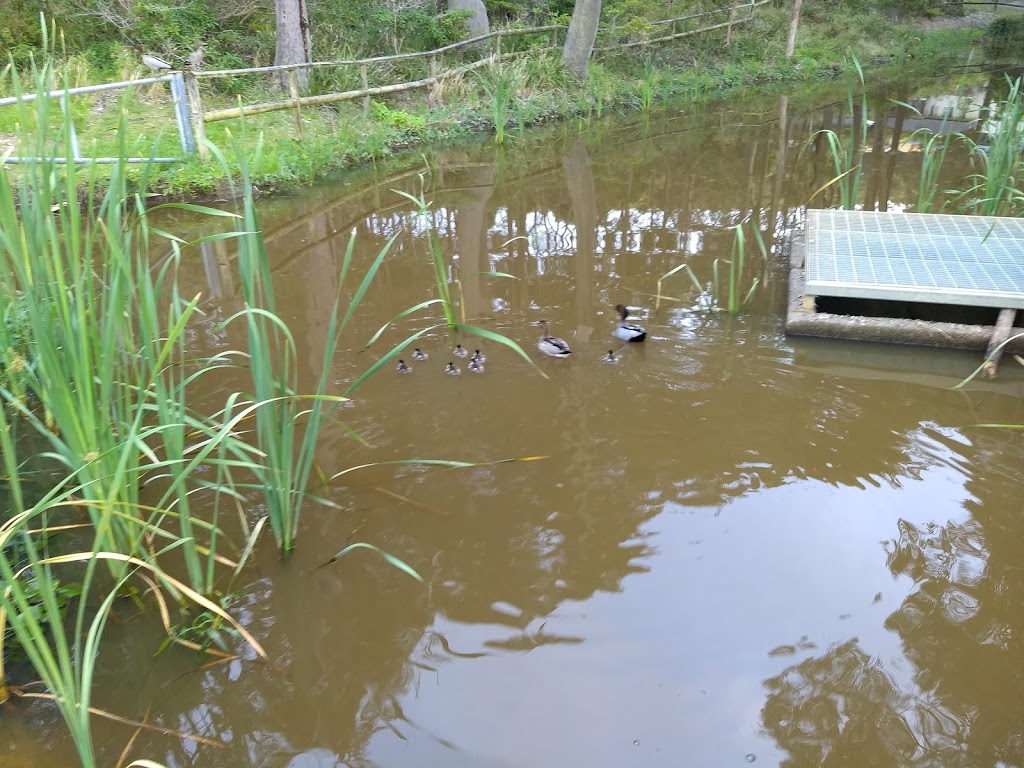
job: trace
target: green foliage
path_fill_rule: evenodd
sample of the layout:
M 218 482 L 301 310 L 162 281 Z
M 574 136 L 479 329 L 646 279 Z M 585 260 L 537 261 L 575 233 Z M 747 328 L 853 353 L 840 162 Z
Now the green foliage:
M 463 38 L 466 31 L 465 21 L 471 15 L 465 11 L 444 11 L 436 14 L 434 4 L 422 4 L 408 0 L 385 4 L 372 0 L 322 0 L 314 4 L 310 3 L 311 28 L 317 31 L 314 40 L 328 41 L 332 50 L 345 49 L 357 55 L 430 49 L 444 46 Z
M 985 37 L 986 43 L 986 49 L 990 56 L 999 57 L 1018 55 L 1024 50 L 1024 14 L 1019 14 L 1012 16 L 1002 16 L 991 22 L 987 29 Z
M 391 109 L 382 101 L 376 101 L 371 102 L 371 115 L 378 121 L 394 128 L 405 131 L 413 131 L 422 130 L 427 122 L 423 116 L 411 114 L 401 109 Z

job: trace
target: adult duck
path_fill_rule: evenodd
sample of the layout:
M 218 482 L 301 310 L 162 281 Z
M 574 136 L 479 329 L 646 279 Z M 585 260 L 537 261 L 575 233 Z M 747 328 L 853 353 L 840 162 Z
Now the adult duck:
M 546 355 L 556 357 L 564 357 L 571 354 L 571 350 L 566 341 L 560 338 L 549 335 L 549 324 L 547 320 L 539 320 L 533 324 L 544 328 L 537 345 L 539 351 Z
M 613 333 L 616 338 L 626 342 L 643 342 L 646 337 L 646 330 L 641 326 L 633 324 L 627 323 L 627 318 L 630 312 L 623 304 L 619 304 L 615 307 L 620 319 Z

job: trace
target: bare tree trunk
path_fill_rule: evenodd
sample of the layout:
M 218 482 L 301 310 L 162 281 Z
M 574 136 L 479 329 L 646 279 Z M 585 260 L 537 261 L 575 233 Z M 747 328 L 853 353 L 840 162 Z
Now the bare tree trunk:
M 307 63 L 311 61 L 311 53 L 310 34 L 305 0 L 275 0 L 276 20 L 276 42 L 275 65 L 286 65 Z M 308 88 L 309 69 L 297 69 L 296 74 L 299 89 L 304 91 Z M 275 78 L 278 85 L 283 91 L 288 88 L 287 72 L 277 72 Z
M 794 55 L 797 35 L 799 24 L 802 0 L 794 0 L 793 10 L 792 12 L 786 50 L 786 57 L 790 58 Z
M 582 79 L 586 77 L 588 63 L 591 56 L 598 29 L 601 11 L 601 0 L 576 0 L 572 17 L 563 48 L 562 57 L 563 63 L 572 70 Z
M 447 4 L 450 11 L 457 11 L 461 10 L 470 11 L 472 14 L 466 21 L 467 30 L 471 38 L 488 34 L 490 30 L 486 8 L 482 0 L 448 0 Z

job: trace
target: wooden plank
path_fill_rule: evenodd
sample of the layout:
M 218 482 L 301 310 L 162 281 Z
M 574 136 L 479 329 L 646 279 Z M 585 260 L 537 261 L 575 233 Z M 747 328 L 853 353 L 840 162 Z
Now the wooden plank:
M 1000 359 L 1002 355 L 1005 343 L 1010 336 L 1016 316 L 1017 309 L 1004 308 L 1000 312 L 986 351 L 986 360 L 982 373 L 985 378 L 992 378 L 996 375 Z

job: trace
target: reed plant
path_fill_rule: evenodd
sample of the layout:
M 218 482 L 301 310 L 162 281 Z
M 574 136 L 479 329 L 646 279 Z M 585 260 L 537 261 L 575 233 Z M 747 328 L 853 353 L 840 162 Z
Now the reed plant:
M 487 278 L 517 279 L 511 274 L 495 271 L 483 271 L 460 276 L 454 267 L 445 260 L 440 239 L 436 231 L 432 208 L 426 197 L 426 174 L 419 174 L 419 192 L 415 194 L 399 190 L 392 190 L 413 204 L 413 216 L 423 234 L 431 266 L 435 297 L 416 304 L 402 311 L 380 328 L 367 342 L 362 351 L 374 345 L 384 334 L 386 330 L 402 319 L 431 307 L 436 307 L 441 310 L 443 321 L 417 331 L 396 345 L 350 385 L 343 395 L 347 396 L 353 392 L 373 374 L 396 359 L 410 345 L 422 336 L 444 327 L 450 332 L 466 332 L 507 347 L 528 362 L 539 373 L 546 378 L 522 347 L 505 335 L 468 323 L 463 298 L 463 280 Z
M 241 178 L 241 213 L 235 221 L 238 250 L 238 268 L 246 308 L 223 323 L 244 322 L 248 339 L 247 371 L 251 374 L 252 396 L 234 398 L 223 413 L 228 420 L 241 411 L 254 413 L 256 446 L 263 460 L 250 468 L 255 475 L 254 485 L 239 484 L 235 487 L 253 487 L 262 491 L 268 522 L 281 553 L 293 550 L 303 507 L 311 499 L 328 506 L 336 506 L 327 499 L 309 493 L 309 486 L 316 459 L 316 448 L 321 432 L 345 397 L 329 394 L 330 366 L 325 364 L 312 394 L 300 394 L 298 354 L 293 335 L 277 313 L 273 281 L 252 190 L 250 162 L 239 144 L 235 151 Z M 342 334 L 355 313 L 397 236 L 393 237 L 375 257 L 342 313 L 342 303 L 352 262 L 355 239 L 353 231 L 341 263 L 334 304 L 329 316 L 323 359 L 332 361 Z M 221 151 L 211 144 L 211 151 L 217 156 L 229 177 L 229 164 Z M 258 140 L 253 163 L 257 163 L 263 140 Z
M 937 197 L 940 190 L 939 178 L 949 149 L 962 135 L 946 135 L 941 132 L 933 133 L 925 131 L 921 143 L 921 167 L 918 186 L 918 191 L 914 210 L 919 213 L 935 213 L 941 211 L 944 205 L 940 205 L 936 211 Z
M 860 189 L 863 176 L 863 155 L 867 140 L 868 124 L 867 100 L 864 85 L 863 71 L 857 59 L 853 58 L 847 68 L 846 85 L 848 110 L 852 120 L 855 115 L 860 117 L 852 122 L 850 132 L 845 138 L 837 131 L 830 129 L 823 129 L 812 135 L 808 141 L 808 145 L 816 141 L 819 136 L 825 139 L 836 175 L 813 193 L 809 199 L 813 200 L 819 193 L 834 185 L 838 188 L 840 208 L 854 211 L 860 198 Z M 855 98 L 860 93 L 859 103 Z
M 738 314 L 742 305 L 744 305 L 751 299 L 760 283 L 760 277 L 754 277 L 746 293 L 742 295 L 742 284 L 744 271 L 746 264 L 747 238 L 745 232 L 745 222 L 741 222 L 734 229 L 734 236 L 729 264 L 727 291 L 727 311 L 731 314 Z M 767 251 L 759 229 L 754 221 L 752 228 L 755 238 L 755 242 L 762 257 L 762 262 L 767 262 Z M 717 283 L 718 273 L 716 268 L 715 275 L 714 296 L 719 294 Z
M 644 62 L 642 78 L 638 84 L 637 89 L 641 104 L 641 109 L 644 114 L 649 113 L 652 107 L 657 87 L 658 77 L 658 73 L 653 61 L 649 55 Z
M 216 557 L 218 529 L 193 518 L 189 494 L 197 487 L 187 479 L 209 450 L 195 450 L 213 440 L 237 459 L 255 458 L 244 443 L 189 410 L 186 387 L 199 373 L 186 373 L 186 326 L 198 307 L 198 297 L 184 298 L 177 289 L 176 272 L 184 243 L 150 227 L 144 200 L 151 165 L 143 163 L 130 195 L 125 157 L 138 149 L 127 145 L 127 127 L 122 115 L 118 159 L 101 178 L 98 163 L 83 169 L 53 159 L 72 155 L 70 116 L 45 97 L 53 77 L 52 56 L 33 67 L 30 84 L 38 99 L 18 102 L 19 124 L 31 127 L 18 136 L 18 152 L 36 159 L 0 177 L 0 285 L 5 314 L 17 298 L 32 354 L 19 360 L 4 325 L 0 332 L 5 367 L 24 371 L 22 389 L 2 390 L 0 397 L 48 442 L 48 458 L 59 465 L 66 477 L 57 487 L 80 500 L 99 539 L 97 549 L 147 559 L 153 535 L 181 539 L 176 555 L 182 557 L 191 587 L 206 594 L 212 589 L 210 559 Z M 140 488 L 146 473 L 158 475 L 170 490 L 160 510 L 141 505 Z M 149 256 L 151 237 L 169 238 L 172 253 L 159 269 L 150 269 Z M 224 213 L 187 204 L 167 205 L 217 217 Z M 23 96 L 27 90 L 16 72 L 11 71 L 13 92 Z M 121 561 L 107 560 L 111 572 L 119 579 L 126 571 Z
M 958 192 L 952 202 L 959 212 L 983 215 L 1017 216 L 1024 212 L 1024 96 L 1021 77 L 1011 81 L 1009 77 L 1009 94 L 988 111 L 985 131 L 989 138 L 989 143 L 982 146 L 968 139 L 972 159 L 980 169 L 968 177 L 968 187 Z
M 495 137 L 495 143 L 502 146 L 505 142 L 506 128 L 512 108 L 514 96 L 518 86 L 518 79 L 508 66 L 504 64 L 499 60 L 495 60 L 490 66 L 486 75 L 478 73 L 478 80 L 490 99 L 489 106 L 490 115 L 494 123 Z
M 656 290 L 656 312 L 663 299 L 680 302 L 682 299 L 666 296 L 662 291 L 664 281 L 681 272 L 685 273 L 690 280 L 698 294 L 697 303 L 700 308 L 717 312 L 723 308 L 731 314 L 738 314 L 742 306 L 748 303 L 755 294 L 761 282 L 760 277 L 754 276 L 744 294 L 743 289 L 743 278 L 746 267 L 749 241 L 745 231 L 746 219 L 733 228 L 733 239 L 728 266 L 727 281 L 721 281 L 720 259 L 715 259 L 712 263 L 712 278 L 704 287 L 687 261 L 677 265 L 658 278 Z M 751 225 L 755 243 L 763 264 L 767 263 L 767 249 L 760 231 L 754 221 Z M 718 300 L 725 291 L 725 302 Z

